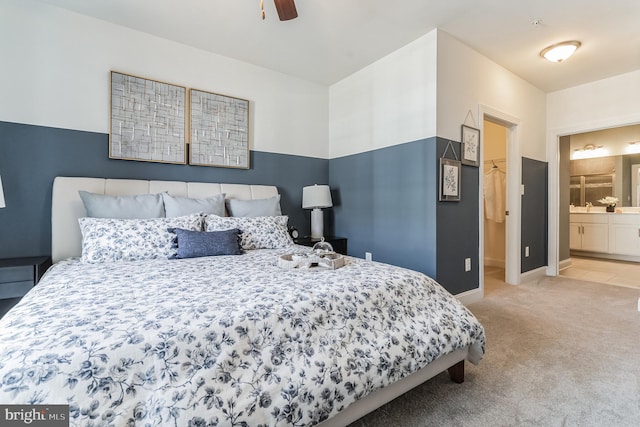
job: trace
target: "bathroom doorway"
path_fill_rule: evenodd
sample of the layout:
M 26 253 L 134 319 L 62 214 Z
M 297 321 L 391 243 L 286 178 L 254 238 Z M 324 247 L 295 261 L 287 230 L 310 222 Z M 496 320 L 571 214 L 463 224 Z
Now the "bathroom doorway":
M 640 223 L 640 213 L 637 200 L 640 195 L 639 181 L 640 149 L 634 141 L 640 141 L 640 124 L 622 126 L 565 135 L 558 137 L 558 194 L 559 198 L 558 221 L 558 275 L 593 282 L 640 288 L 640 251 L 637 231 Z M 605 215 L 605 207 L 598 201 L 610 196 L 618 200 L 613 213 Z M 589 237 L 589 247 L 583 248 L 585 237 Z M 584 214 L 594 214 L 586 217 L 589 224 L 583 224 Z M 593 239 L 594 233 L 599 233 L 599 238 Z

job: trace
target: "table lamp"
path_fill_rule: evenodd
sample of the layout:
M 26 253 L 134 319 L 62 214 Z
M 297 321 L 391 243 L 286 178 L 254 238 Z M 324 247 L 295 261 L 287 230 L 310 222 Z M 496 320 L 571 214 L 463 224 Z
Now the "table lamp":
M 303 187 L 303 192 L 302 205 L 303 209 L 312 209 L 311 216 L 311 237 L 319 239 L 323 237 L 323 213 L 321 209 L 324 208 L 332 207 L 332 202 L 330 188 L 328 185 L 315 185 Z

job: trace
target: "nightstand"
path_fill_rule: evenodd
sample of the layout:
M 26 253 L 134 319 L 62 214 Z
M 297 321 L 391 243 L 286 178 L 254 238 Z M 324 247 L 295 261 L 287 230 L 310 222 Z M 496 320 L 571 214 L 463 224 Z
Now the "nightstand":
M 347 254 L 347 238 L 342 237 L 330 236 L 325 236 L 324 238 L 327 243 L 331 244 L 335 252 L 345 255 Z M 317 243 L 322 240 L 318 238 L 312 238 L 309 236 L 295 238 L 293 242 L 299 245 L 309 246 L 313 247 Z
M 0 299 L 14 298 L 24 296 L 32 287 L 36 285 L 47 269 L 51 266 L 52 262 L 50 256 L 40 256 L 38 257 L 28 257 L 4 259 L 0 259 Z

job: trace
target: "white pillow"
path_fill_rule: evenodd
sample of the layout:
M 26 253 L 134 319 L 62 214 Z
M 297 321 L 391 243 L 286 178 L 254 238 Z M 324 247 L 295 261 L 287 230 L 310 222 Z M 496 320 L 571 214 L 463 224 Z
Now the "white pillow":
M 287 247 L 293 245 L 293 241 L 288 232 L 287 226 L 288 222 L 288 216 L 243 217 L 223 217 L 212 215 L 207 215 L 205 219 L 206 227 L 206 231 L 219 231 L 237 228 L 241 231 L 240 238 L 240 242 L 242 249 L 246 250 L 257 249 L 274 249 Z
M 168 228 L 179 228 L 197 231 L 202 230 L 202 215 L 197 214 L 172 218 L 130 219 L 95 218 L 84 217 L 79 219 L 80 228 L 82 233 L 82 262 L 94 263 L 122 261 L 130 261 L 159 258 L 168 258 L 176 255 L 177 249 L 174 244 L 175 234 L 168 231 Z

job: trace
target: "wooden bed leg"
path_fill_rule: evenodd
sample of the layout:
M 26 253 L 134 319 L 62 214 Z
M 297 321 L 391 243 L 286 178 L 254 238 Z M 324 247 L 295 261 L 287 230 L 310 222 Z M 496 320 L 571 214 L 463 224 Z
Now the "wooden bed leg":
M 452 381 L 459 384 L 464 382 L 464 360 L 463 360 L 454 365 L 449 368 L 448 369 L 449 374 Z

